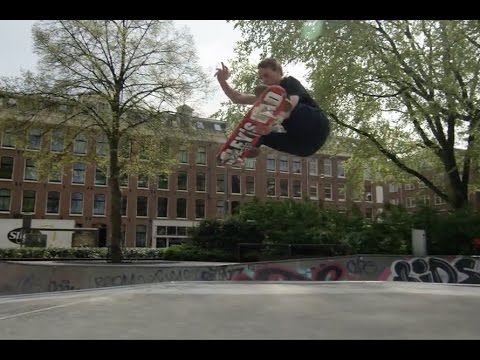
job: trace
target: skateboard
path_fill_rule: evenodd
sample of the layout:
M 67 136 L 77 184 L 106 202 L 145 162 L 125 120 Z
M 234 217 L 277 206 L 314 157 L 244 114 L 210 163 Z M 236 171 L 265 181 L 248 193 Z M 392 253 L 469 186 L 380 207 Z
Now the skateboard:
M 279 119 L 282 113 L 287 110 L 288 104 L 286 93 L 282 87 L 274 85 L 265 88 L 243 119 L 238 125 L 218 152 L 217 157 L 222 165 L 237 165 L 243 163 L 257 143 L 262 135 L 268 134 Z

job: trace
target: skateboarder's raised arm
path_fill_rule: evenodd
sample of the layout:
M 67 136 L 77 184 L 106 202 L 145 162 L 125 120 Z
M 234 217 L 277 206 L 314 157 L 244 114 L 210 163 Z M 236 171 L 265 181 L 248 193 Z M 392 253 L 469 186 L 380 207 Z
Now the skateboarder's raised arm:
M 254 104 L 257 98 L 254 94 L 244 94 L 230 87 L 230 85 L 226 82 L 230 75 L 228 68 L 222 63 L 222 68 L 216 68 L 217 72 L 215 74 L 220 85 L 225 94 L 229 97 L 232 102 L 238 104 Z

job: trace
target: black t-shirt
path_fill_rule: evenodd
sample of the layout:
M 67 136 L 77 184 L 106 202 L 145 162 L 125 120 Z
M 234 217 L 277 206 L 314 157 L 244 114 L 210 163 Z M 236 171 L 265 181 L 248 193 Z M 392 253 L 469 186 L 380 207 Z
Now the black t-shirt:
M 303 86 L 298 80 L 291 76 L 287 76 L 281 80 L 280 85 L 286 90 L 288 98 L 289 97 L 294 95 L 299 96 L 299 103 L 306 104 L 316 108 L 319 108 L 318 104 L 316 103 Z

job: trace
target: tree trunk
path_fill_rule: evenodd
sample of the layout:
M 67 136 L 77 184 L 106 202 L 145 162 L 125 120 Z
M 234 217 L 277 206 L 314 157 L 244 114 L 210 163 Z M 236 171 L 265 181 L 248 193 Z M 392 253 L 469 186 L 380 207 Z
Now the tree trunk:
M 457 209 L 461 209 L 466 207 L 469 205 L 468 192 L 468 191 L 462 183 L 457 181 L 452 182 L 452 180 L 450 181 L 451 187 L 451 202 L 450 202 L 453 208 Z
M 441 157 L 443 162 L 445 170 L 448 176 L 448 180 L 450 185 L 450 192 L 449 196 L 450 200 L 449 202 L 454 209 L 461 209 L 467 206 L 469 202 L 468 199 L 468 184 L 466 187 L 463 182 L 459 171 L 458 170 L 454 155 L 453 150 L 446 152 L 445 151 L 446 155 Z
M 121 235 L 121 205 L 122 197 L 119 185 L 118 147 L 118 139 L 116 144 L 111 144 L 110 151 L 110 174 L 108 184 L 109 182 L 111 205 L 111 245 L 111 261 L 114 263 L 118 263 L 122 262 L 122 252 L 120 247 Z

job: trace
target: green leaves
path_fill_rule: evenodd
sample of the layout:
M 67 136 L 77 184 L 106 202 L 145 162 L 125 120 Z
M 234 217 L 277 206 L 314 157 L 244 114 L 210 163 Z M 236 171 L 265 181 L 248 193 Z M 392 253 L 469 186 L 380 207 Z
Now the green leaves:
M 249 70 L 251 57 L 258 54 L 276 57 L 283 63 L 302 62 L 309 70 L 308 79 L 311 83 L 314 97 L 323 109 L 330 114 L 334 123 L 332 135 L 347 138 L 342 143 L 350 141 L 359 162 L 375 160 L 385 177 L 418 178 L 454 207 L 463 207 L 468 201 L 467 189 L 474 177 L 470 176 L 478 151 L 477 135 L 480 125 L 479 93 L 480 53 L 480 24 L 476 21 L 435 21 L 431 20 L 357 21 L 285 21 L 242 20 L 233 22 L 242 32 L 244 40 L 237 47 L 237 67 Z M 434 184 L 433 179 L 438 173 L 423 173 L 420 164 L 427 159 L 434 168 L 443 167 L 451 191 L 444 191 Z M 240 76 L 234 79 L 242 83 L 244 77 Z M 444 169 L 458 169 L 449 172 Z

